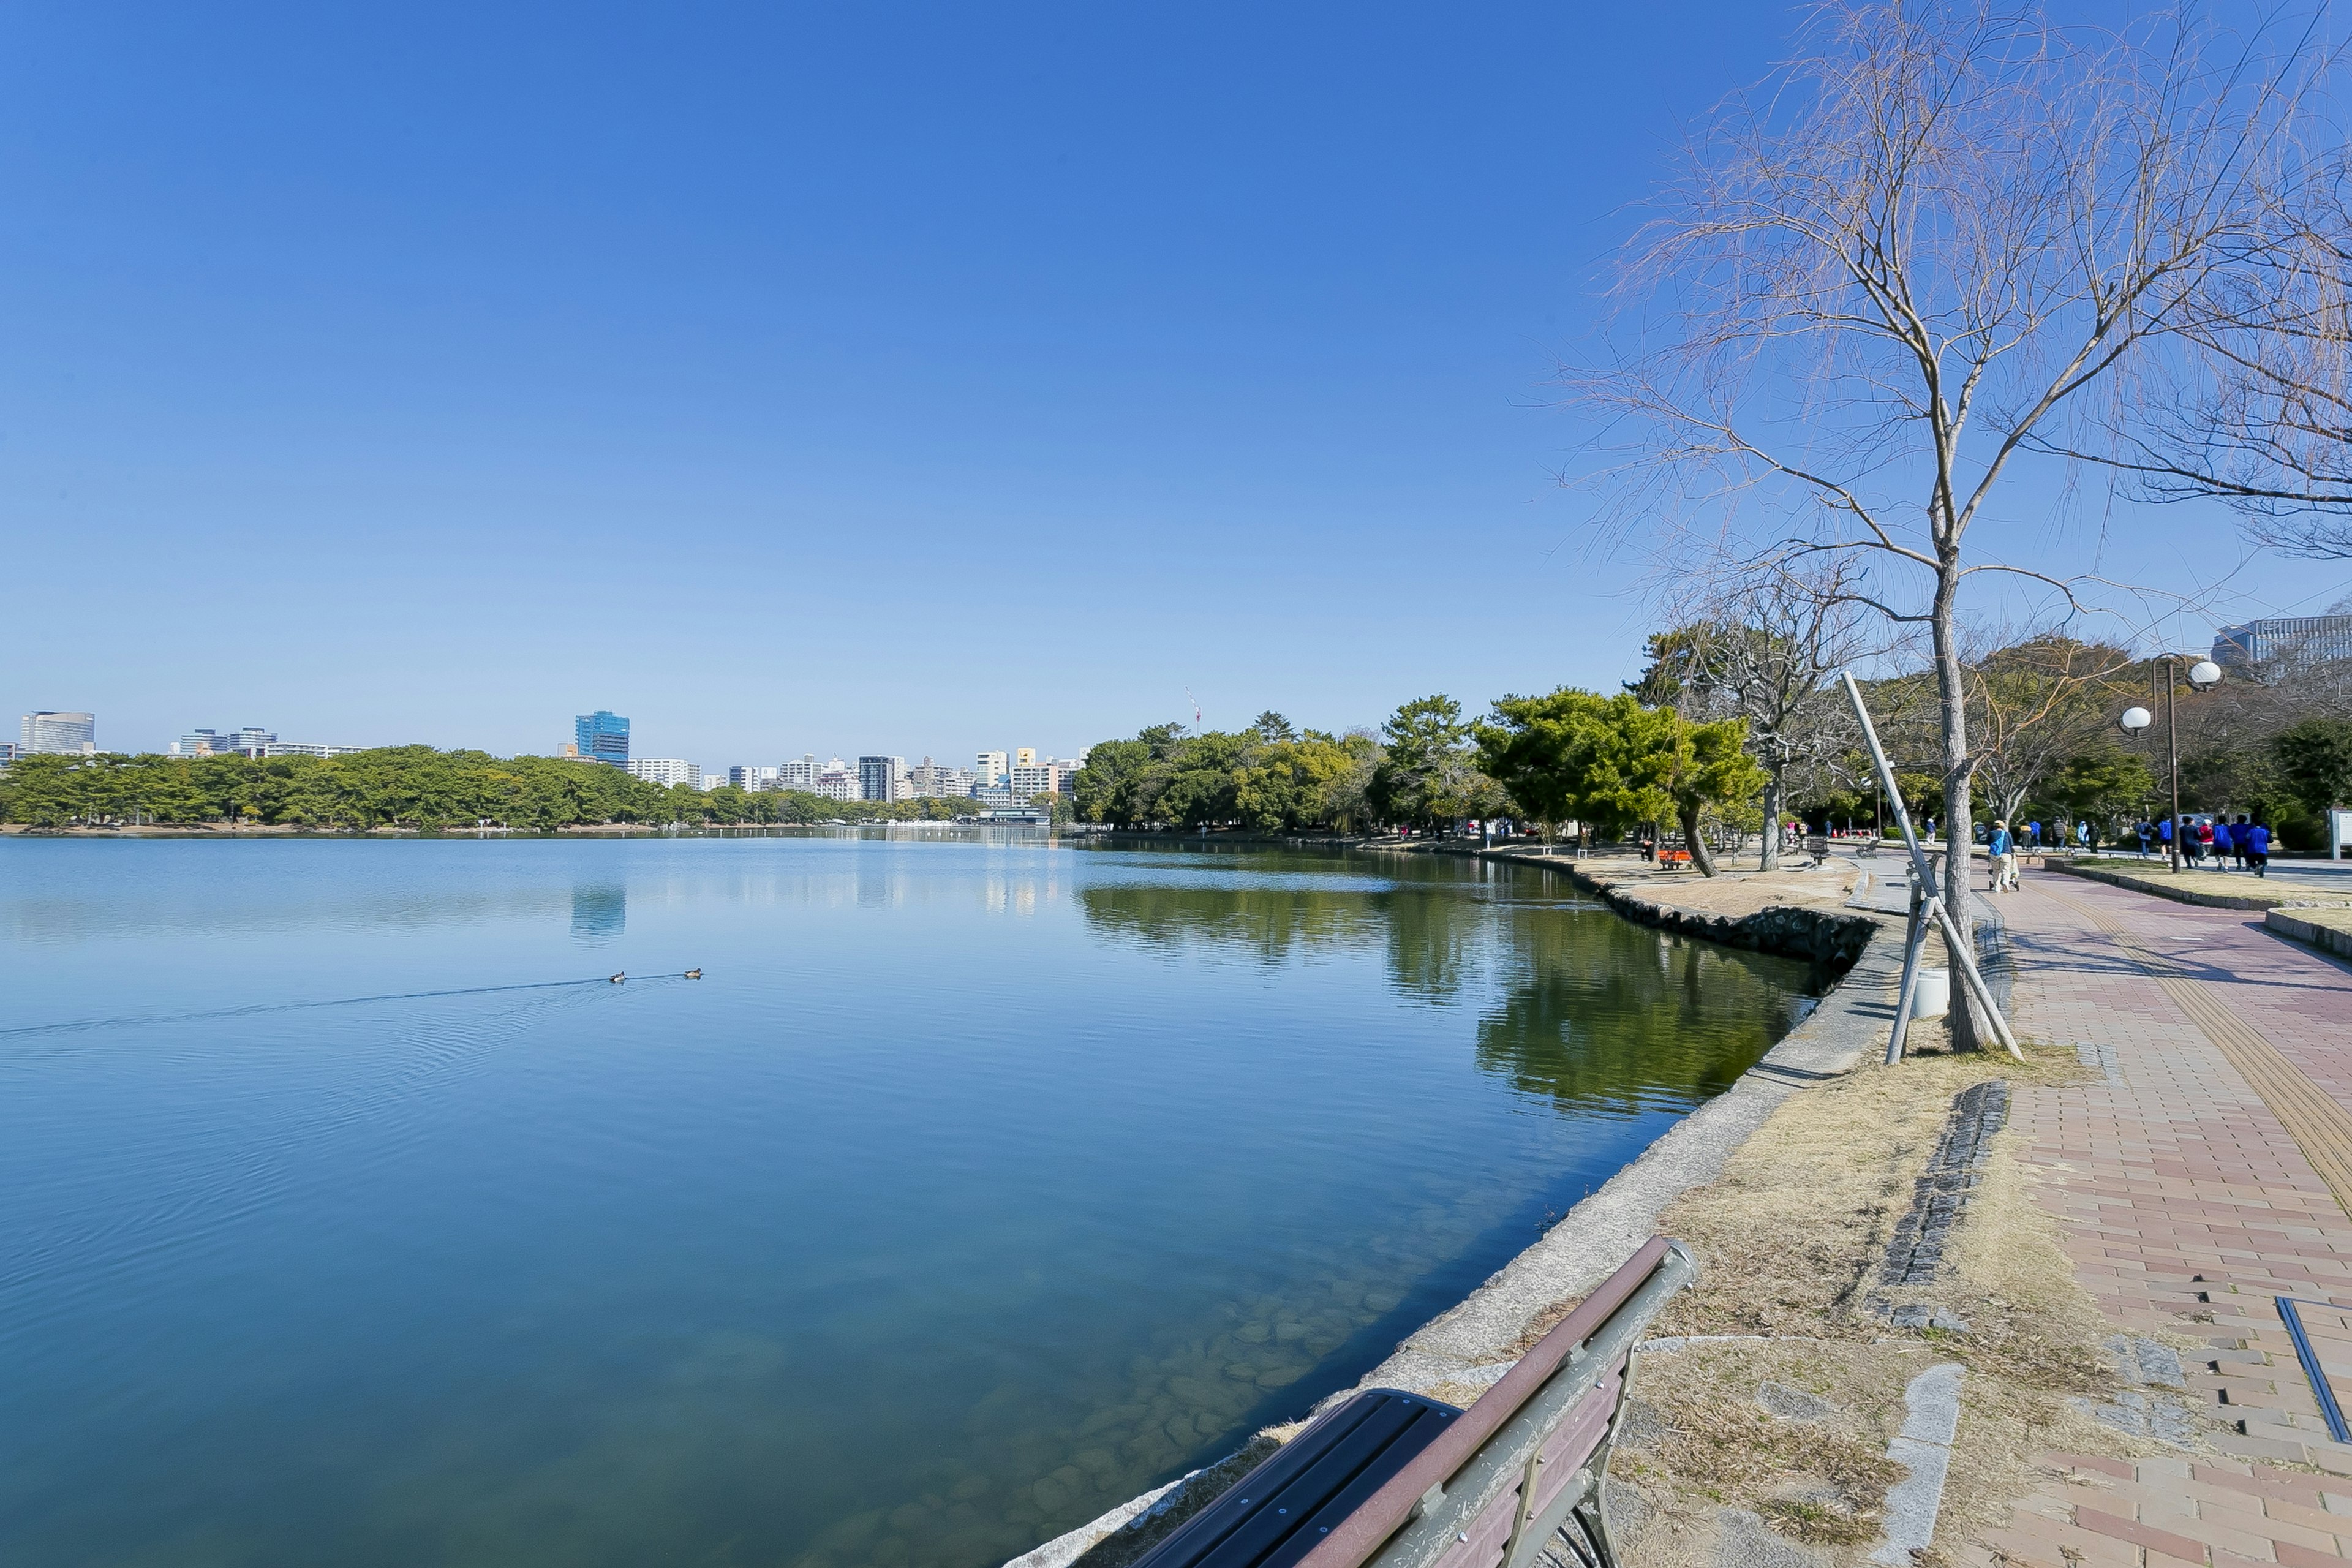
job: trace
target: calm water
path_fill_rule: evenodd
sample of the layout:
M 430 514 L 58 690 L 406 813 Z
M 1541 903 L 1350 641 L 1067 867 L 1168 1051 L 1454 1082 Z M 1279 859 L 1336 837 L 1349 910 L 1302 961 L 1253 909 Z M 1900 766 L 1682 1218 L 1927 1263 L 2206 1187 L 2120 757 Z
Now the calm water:
M 914 841 L 847 836 L 619 841 L 0 843 L 0 1562 L 63 1564 L 988 1564 L 1066 1528 L 1351 1382 L 1767 1048 L 1806 1006 L 1801 965 L 1675 942 L 1580 902 L 1544 873 L 1419 859 L 1050 847 L 1041 840 Z

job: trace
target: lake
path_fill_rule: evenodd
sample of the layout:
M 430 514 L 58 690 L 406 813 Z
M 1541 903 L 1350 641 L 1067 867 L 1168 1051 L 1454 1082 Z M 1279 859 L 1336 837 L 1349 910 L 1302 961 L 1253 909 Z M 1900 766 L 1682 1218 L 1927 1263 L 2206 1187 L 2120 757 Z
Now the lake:
M 0 841 L 0 1562 L 63 1565 L 992 1564 L 1216 1456 L 1360 1376 L 1767 1050 L 1811 1005 L 1806 965 L 1685 942 L 1622 921 L 1549 873 L 1438 857 L 1091 846 L 1042 836 L 820 831 L 757 837 L 577 839 Z

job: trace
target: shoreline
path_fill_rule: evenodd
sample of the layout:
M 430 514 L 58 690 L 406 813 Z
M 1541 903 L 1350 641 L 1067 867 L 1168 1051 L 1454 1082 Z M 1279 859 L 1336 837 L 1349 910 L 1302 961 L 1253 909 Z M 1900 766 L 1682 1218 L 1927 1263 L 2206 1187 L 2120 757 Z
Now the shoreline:
M 1687 1114 L 1458 1303 L 1408 1334 L 1370 1373 L 1297 1414 L 1298 1422 L 1363 1388 L 1393 1387 L 1465 1405 L 1502 1375 L 1533 1329 L 1561 1302 L 1582 1297 L 1647 1240 L 1668 1205 L 1717 1180 L 1728 1162 L 1780 1107 L 1807 1090 L 1844 1078 L 1878 1046 L 1891 1022 L 1901 957 L 1902 917 L 1865 906 L 1871 872 L 1850 889 L 1842 869 L 1760 875 L 1816 879 L 1824 896 L 1801 904 L 1763 901 L 1743 914 L 1645 897 L 1649 883 L 1685 874 L 1640 870 L 1614 878 L 1582 863 L 1517 851 L 1369 845 L 1405 853 L 1452 852 L 1558 872 L 1631 921 L 1713 942 L 1828 963 L 1836 971 L 1818 1006 L 1727 1089 Z M 1131 1560 L 1240 1478 L 1275 1441 L 1263 1433 L 1244 1449 L 1118 1505 L 1090 1521 L 1008 1561 L 1003 1568 L 1108 1568 Z M 1707 880 L 1686 875 L 1680 885 L 1705 887 Z M 1755 888 L 1758 873 L 1728 886 Z

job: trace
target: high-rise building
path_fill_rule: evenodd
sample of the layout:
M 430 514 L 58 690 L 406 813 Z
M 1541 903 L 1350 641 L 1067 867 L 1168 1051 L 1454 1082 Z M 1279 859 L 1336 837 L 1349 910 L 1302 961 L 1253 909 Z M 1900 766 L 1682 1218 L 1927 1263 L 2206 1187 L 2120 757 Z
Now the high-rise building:
M 1049 759 L 1050 793 L 1066 796 L 1075 795 L 1075 780 L 1084 764 L 1083 759 Z
M 89 754 L 95 752 L 95 721 L 92 713 L 42 710 L 21 716 L 19 750 L 22 754 Z
M 836 756 L 816 775 L 814 793 L 829 799 L 846 801 L 861 799 L 859 773 Z
M 906 765 L 903 757 L 882 755 L 862 755 L 857 760 L 859 798 L 869 801 L 891 801 L 902 798 L 898 788 L 905 780 Z
M 1029 766 L 1035 765 L 1037 762 L 1037 754 L 1034 748 L 1015 748 L 1012 760 L 1014 766 Z
M 1024 804 L 1038 795 L 1055 793 L 1054 768 L 1050 765 L 1037 763 L 1034 760 L 1034 752 L 1023 752 L 1033 759 L 1028 763 L 1015 762 L 1010 771 L 1011 793 L 1015 802 Z
M 184 756 L 198 756 L 213 754 L 216 751 L 228 750 L 226 739 L 210 728 L 193 730 L 171 744 L 170 754 Z
M 735 787 L 750 792 L 770 791 L 778 787 L 779 770 L 773 766 L 735 765 L 728 769 L 728 782 Z
M 939 764 L 927 756 L 920 764 L 908 771 L 913 796 L 923 798 L 968 798 L 978 779 L 973 770 Z
M 979 775 L 979 783 L 984 786 L 999 785 L 1006 782 L 1008 763 L 1007 753 L 1002 751 L 979 752 L 976 758 L 976 771 Z
M 2275 661 L 2289 668 L 2304 668 L 2311 664 L 2352 658 L 2352 614 L 2334 614 L 2317 616 L 2266 618 L 2218 630 L 2210 654 L 2213 661 L 2228 668 Z
M 664 786 L 684 785 L 698 790 L 702 787 L 702 771 L 698 765 L 682 759 L 644 758 L 628 760 L 619 764 L 634 776 Z
M 805 753 L 801 760 L 782 763 L 778 769 L 778 789 L 814 793 L 820 770 L 814 753 Z
M 630 757 L 630 720 L 605 710 L 598 710 L 593 713 L 577 716 L 575 720 L 575 741 L 579 758 L 625 768 Z

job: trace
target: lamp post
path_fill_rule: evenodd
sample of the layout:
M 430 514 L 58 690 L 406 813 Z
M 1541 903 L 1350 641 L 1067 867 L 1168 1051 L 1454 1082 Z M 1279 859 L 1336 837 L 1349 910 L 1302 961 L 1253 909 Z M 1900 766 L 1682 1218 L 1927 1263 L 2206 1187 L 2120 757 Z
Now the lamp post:
M 2168 865 L 2172 874 L 2180 870 L 2179 839 L 2182 828 L 2179 801 L 2176 691 L 2175 674 L 2181 658 L 2173 655 L 2162 655 L 2155 662 L 2162 664 L 2165 675 L 2164 693 L 2168 731 L 2168 771 L 2169 789 L 2169 813 Z M 2189 666 L 2185 676 L 2194 690 L 2203 691 L 2217 684 L 2222 676 L 2220 667 L 2210 659 L 2200 659 Z M 2154 719 L 2148 710 L 2136 706 L 2126 710 L 2117 720 L 2118 728 L 2135 739 L 2150 726 Z

